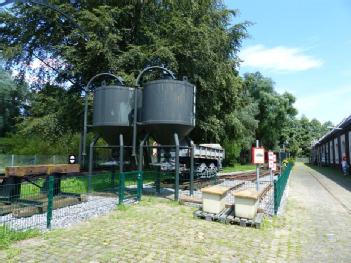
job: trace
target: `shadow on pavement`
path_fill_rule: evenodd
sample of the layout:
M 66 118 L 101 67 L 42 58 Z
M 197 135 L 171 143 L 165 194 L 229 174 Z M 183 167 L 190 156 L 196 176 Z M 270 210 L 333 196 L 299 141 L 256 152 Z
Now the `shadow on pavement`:
M 305 164 L 305 165 L 319 173 L 325 176 L 339 185 L 349 191 L 351 191 L 351 177 L 350 175 L 344 176 L 341 171 L 335 168 L 327 167 L 321 167 L 309 164 Z

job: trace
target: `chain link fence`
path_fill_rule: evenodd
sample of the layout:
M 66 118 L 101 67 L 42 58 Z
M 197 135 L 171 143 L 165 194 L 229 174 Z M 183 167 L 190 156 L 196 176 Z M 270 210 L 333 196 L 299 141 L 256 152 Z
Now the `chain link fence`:
M 10 180 L 0 185 L 0 230 L 5 231 L 8 229 L 21 231 L 31 229 L 38 229 L 43 230 L 53 228 L 58 228 L 74 224 L 92 217 L 106 213 L 114 209 L 117 204 L 122 204 L 134 200 L 140 200 L 142 192 L 142 172 L 135 171 L 121 173 L 97 172 L 92 174 L 64 175 L 57 174 L 41 178 L 31 178 L 30 180 L 18 182 Z
M 174 171 L 146 170 L 147 171 L 111 172 L 96 172 L 92 174 L 84 173 L 72 175 L 61 175 L 57 174 L 45 177 L 38 177 L 19 181 L 9 177 L 6 183 L 0 184 L 0 226 L 3 231 L 7 229 L 18 230 L 59 228 L 73 224 L 98 215 L 104 214 L 114 209 L 118 205 L 130 200 L 140 200 L 142 195 L 158 195 L 174 199 L 175 177 Z M 259 181 L 260 202 L 258 207 L 267 214 L 276 214 L 281 203 L 292 165 L 288 164 L 282 171 L 281 176 L 275 176 L 273 181 L 271 175 L 263 175 Z M 208 178 L 208 180 L 194 181 L 194 193 L 190 195 L 189 181 L 185 179 L 180 183 L 180 197 L 191 197 L 200 201 L 202 196 L 200 189 L 205 186 L 215 184 L 222 185 L 231 188 L 226 199 L 227 204 L 234 204 L 234 194 L 245 189 L 256 189 L 257 185 L 255 178 L 250 178 L 238 180 L 232 179 Z
M 278 214 L 278 210 L 281 204 L 282 199 L 284 195 L 285 190 L 289 177 L 292 168 L 292 164 L 290 163 L 288 163 L 288 165 L 282 169 L 282 172 L 280 176 L 274 182 L 274 214 Z

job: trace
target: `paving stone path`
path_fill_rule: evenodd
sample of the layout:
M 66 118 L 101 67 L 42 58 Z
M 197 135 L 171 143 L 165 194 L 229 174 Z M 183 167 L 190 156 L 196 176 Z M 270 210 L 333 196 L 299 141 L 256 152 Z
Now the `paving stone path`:
M 295 164 L 289 183 L 289 197 L 283 216 L 267 220 L 262 229 L 245 228 L 196 219 L 192 217 L 193 208 L 179 205 L 173 202 L 162 199 L 145 197 L 140 204 L 114 211 L 108 215 L 65 229 L 51 231 L 35 238 L 16 243 L 6 250 L 0 251 L 0 262 L 351 262 L 351 215 L 347 208 L 351 195 L 348 190 L 351 185 L 351 179 L 342 177 L 331 170 L 323 169 L 318 171 L 302 164 Z

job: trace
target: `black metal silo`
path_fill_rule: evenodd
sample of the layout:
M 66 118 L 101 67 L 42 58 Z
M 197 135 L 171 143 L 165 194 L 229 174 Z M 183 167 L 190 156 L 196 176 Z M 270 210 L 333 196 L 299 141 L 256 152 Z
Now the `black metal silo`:
M 174 133 L 178 134 L 180 141 L 189 134 L 195 126 L 195 106 L 196 90 L 195 86 L 186 81 L 182 81 L 169 79 L 163 79 L 161 80 L 149 81 L 143 85 L 143 90 L 142 101 L 143 107 L 141 117 L 142 124 L 146 131 L 150 132 L 157 142 L 163 145 L 167 145 L 174 144 Z
M 135 92 L 134 88 L 123 86 L 103 86 L 95 89 L 94 94 L 93 127 L 109 145 L 119 145 L 119 135 L 123 134 L 125 144 L 130 146 L 132 142 L 133 122 Z M 140 99 L 138 107 L 141 107 L 141 101 Z M 141 94 L 140 90 L 136 91 Z

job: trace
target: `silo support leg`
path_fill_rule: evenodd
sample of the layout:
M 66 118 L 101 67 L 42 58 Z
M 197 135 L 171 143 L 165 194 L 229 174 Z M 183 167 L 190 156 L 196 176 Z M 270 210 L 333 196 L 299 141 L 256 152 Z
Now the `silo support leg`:
M 179 199 L 179 138 L 177 133 L 175 133 L 174 136 L 175 144 L 176 148 L 175 157 L 175 189 L 174 198 L 177 202 Z
M 123 173 L 124 169 L 124 139 L 122 134 L 120 134 L 119 137 L 119 151 L 120 149 L 119 163 L 120 173 Z
M 161 169 L 161 165 L 158 169 L 157 167 L 156 179 L 155 180 L 156 194 L 160 194 L 160 179 Z M 161 152 L 159 147 L 157 150 L 157 163 L 160 163 L 161 161 Z
M 149 134 L 146 134 L 146 135 L 142 141 L 141 142 L 139 146 L 139 158 L 138 169 L 140 172 L 142 177 L 143 175 L 143 153 L 144 145 L 149 136 Z M 140 187 L 141 195 L 143 190 L 143 186 L 142 182 Z
M 191 141 L 191 152 L 190 169 L 190 193 L 191 197 L 193 195 L 194 187 L 194 153 L 195 149 L 193 141 Z
M 92 190 L 92 182 L 93 164 L 93 149 L 96 143 L 100 137 L 98 134 L 94 139 L 90 145 L 89 158 L 89 165 L 88 182 L 88 192 L 90 193 Z

